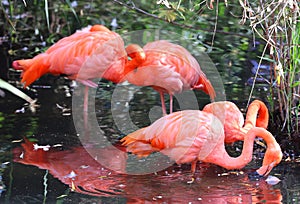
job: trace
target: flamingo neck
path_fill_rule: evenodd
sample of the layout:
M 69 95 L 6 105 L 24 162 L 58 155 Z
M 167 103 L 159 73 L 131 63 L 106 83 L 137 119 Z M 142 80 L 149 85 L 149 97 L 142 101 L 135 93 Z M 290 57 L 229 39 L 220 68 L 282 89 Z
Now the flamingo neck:
M 127 55 L 131 58 L 131 60 L 126 62 L 124 70 L 124 74 L 126 75 L 137 68 L 145 61 L 146 57 L 145 53 L 144 52 L 141 48 L 135 51 L 131 50 L 129 50 L 126 48 Z
M 236 157 L 231 157 L 226 151 L 223 143 L 222 148 L 223 153 L 222 154 L 219 148 L 218 153 L 212 152 L 212 156 L 205 159 L 206 162 L 210 162 L 218 165 L 223 167 L 227 169 L 238 169 L 242 168 L 248 164 L 252 159 L 253 150 L 253 146 L 254 140 L 256 136 L 260 137 L 266 141 L 268 148 L 276 147 L 276 151 L 281 148 L 277 146 L 278 144 L 271 133 L 264 129 L 259 127 L 255 127 L 248 131 L 244 138 L 244 143 L 242 152 L 240 156 Z M 269 158 L 265 157 L 264 159 L 264 163 L 268 163 Z
M 246 136 L 245 137 L 243 148 L 241 155 L 237 157 L 232 157 L 224 150 L 223 158 L 220 159 L 220 163 L 219 165 L 226 168 L 227 169 L 238 169 L 242 168 L 248 164 L 252 159 L 253 148 L 253 144 L 255 136 L 251 131 L 251 134 Z
M 268 110 L 264 103 L 258 100 L 254 100 L 250 105 L 247 112 L 246 117 L 245 123 L 243 128 L 246 131 L 250 130 L 251 128 L 256 126 L 259 127 L 267 128 L 268 124 L 269 117 Z

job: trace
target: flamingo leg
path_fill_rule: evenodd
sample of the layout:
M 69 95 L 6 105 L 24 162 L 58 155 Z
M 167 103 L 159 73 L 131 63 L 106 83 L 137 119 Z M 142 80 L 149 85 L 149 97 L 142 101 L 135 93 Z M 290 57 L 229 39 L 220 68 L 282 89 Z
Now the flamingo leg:
M 192 162 L 191 165 L 191 171 L 193 175 L 194 175 L 194 174 L 196 170 L 197 160 L 196 160 Z
M 190 181 L 187 181 L 188 184 L 192 184 L 195 180 L 195 175 L 194 177 L 195 174 L 197 162 L 197 160 L 195 160 L 191 162 L 191 169 L 192 177 Z
M 85 86 L 84 95 L 83 113 L 84 125 L 84 129 L 85 135 L 88 135 L 88 91 L 89 87 L 87 86 Z
M 170 109 L 170 115 L 173 111 L 173 95 L 172 94 L 168 95 L 170 96 L 170 107 L 169 105 Z
M 159 92 L 160 94 L 161 103 L 162 107 L 163 116 L 167 115 L 166 110 L 165 102 L 164 97 L 164 93 L 163 92 Z
M 84 112 L 86 112 L 88 111 L 88 88 L 90 87 L 86 86 L 85 85 L 84 96 L 84 110 L 83 108 Z

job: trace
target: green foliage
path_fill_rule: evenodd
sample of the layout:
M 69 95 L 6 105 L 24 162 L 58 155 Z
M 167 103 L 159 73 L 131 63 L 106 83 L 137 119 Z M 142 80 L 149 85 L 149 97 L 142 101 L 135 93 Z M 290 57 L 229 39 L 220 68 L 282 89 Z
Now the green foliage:
M 119 34 L 125 34 L 132 31 L 147 29 L 163 29 L 189 40 L 190 44 L 184 45 L 195 53 L 202 51 L 206 51 L 213 60 L 220 72 L 227 89 L 238 98 L 242 90 L 237 87 L 241 84 L 240 75 L 245 72 L 246 57 L 258 60 L 260 55 L 261 62 L 268 62 L 273 70 L 270 75 L 270 96 L 266 96 L 272 100 L 273 108 L 279 107 L 283 121 L 288 117 L 293 117 L 289 114 L 299 102 L 299 84 L 299 4 L 296 0 L 286 1 L 262 1 L 258 2 L 232 1 L 199 1 L 166 0 L 150 1 L 145 0 L 135 1 L 116 0 L 108 1 L 97 0 L 89 2 L 82 1 L 34 0 L 26 1 L 22 4 L 16 1 L 8 1 L 0 4 L 0 17 L 5 20 L 1 21 L 0 35 L 8 37 L 11 44 L 10 51 L 11 59 L 32 57 L 65 36 L 69 35 L 76 30 L 91 24 L 103 24 L 112 29 L 117 29 Z M 257 48 L 258 52 L 248 51 L 253 43 L 253 39 L 260 42 L 260 47 Z M 114 28 L 110 25 L 113 19 L 117 19 L 118 26 Z M 255 85 L 249 95 L 249 101 L 255 91 Z M 169 39 L 176 39 L 176 35 L 171 35 Z
M 3 113 L 1 111 L 0 113 L 0 128 L 2 128 L 3 127 L 2 122 L 3 121 L 6 119 L 3 117 Z
M 201 51 L 206 51 L 224 74 L 222 76 L 224 81 L 230 81 L 232 85 L 238 83 L 241 79 L 237 76 L 244 72 L 240 59 L 244 57 L 247 50 L 246 46 L 249 38 L 249 36 L 242 33 L 251 33 L 247 26 L 238 25 L 239 19 L 232 18 L 228 18 L 231 14 L 242 15 L 240 8 L 234 5 L 228 5 L 228 7 L 223 3 L 219 3 L 219 12 L 218 20 L 216 11 L 208 8 L 205 2 L 197 1 L 169 1 L 169 8 L 163 4 L 159 4 L 155 1 L 148 1 L 144 0 L 138 1 L 102 1 L 98 0 L 90 2 L 78 1 L 76 5 L 70 1 L 28 1 L 27 5 L 10 2 L 10 5 L 4 5 L 4 9 L 12 7 L 12 14 L 10 18 L 16 30 L 11 38 L 12 46 L 10 51 L 11 59 L 32 57 L 46 49 L 64 36 L 68 36 L 76 30 L 91 24 L 103 24 L 112 29 L 116 29 L 109 25 L 115 17 L 118 23 L 117 32 L 123 34 L 133 31 L 147 29 L 162 29 L 173 34 L 168 36 L 167 39 L 174 40 L 181 38 L 186 39 L 188 43 L 183 45 L 191 51 L 193 55 Z M 7 30 L 7 35 L 14 29 L 7 23 L 5 27 Z M 243 41 L 243 49 L 239 50 L 241 46 L 239 42 L 241 37 Z M 230 86 L 228 86 L 228 91 L 232 92 Z M 22 19 L 16 17 L 21 15 L 23 15 Z M 145 42 L 151 40 L 146 37 Z M 215 35 L 214 30 L 218 33 L 220 35 Z
M 179 18 L 179 19 L 186 20 L 184 13 L 185 13 L 187 9 L 183 6 L 181 5 L 181 1 L 177 2 L 173 2 L 163 1 L 167 3 L 163 4 L 166 5 L 162 8 L 159 8 L 157 11 L 159 19 L 160 18 L 165 18 L 167 21 L 172 22 Z
M 299 81 L 299 64 L 297 64 L 299 57 L 299 19 L 300 13 L 299 6 L 299 2 L 295 0 L 280 2 L 282 1 L 261 1 L 261 3 L 257 5 L 254 3 L 241 5 L 244 10 L 243 19 L 244 21 L 248 20 L 250 22 L 250 26 L 261 39 L 265 41 L 265 47 L 262 53 L 261 60 L 267 59 L 269 61 L 272 72 L 270 72 L 270 83 L 274 86 L 270 86 L 271 92 L 271 97 L 274 102 L 280 111 L 280 117 L 282 121 L 282 129 L 286 128 L 290 134 L 294 129 L 294 118 L 299 116 L 291 114 L 299 102 L 300 88 L 298 81 Z

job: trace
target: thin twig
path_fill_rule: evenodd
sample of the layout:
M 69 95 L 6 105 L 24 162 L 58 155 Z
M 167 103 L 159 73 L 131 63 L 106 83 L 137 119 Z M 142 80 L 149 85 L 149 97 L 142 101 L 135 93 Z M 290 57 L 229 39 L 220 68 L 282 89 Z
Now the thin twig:
M 216 11 L 216 17 L 215 22 L 213 35 L 212 36 L 211 47 L 213 47 L 214 43 L 214 41 L 217 29 L 218 20 L 219 8 L 218 9 L 219 4 L 219 0 L 217 0 Z
M 209 29 L 205 29 L 194 26 L 192 26 L 185 24 L 178 23 L 173 21 L 169 22 L 169 21 L 163 18 L 161 18 L 156 15 L 150 13 L 135 6 L 130 6 L 127 4 L 118 0 L 114 0 L 112 1 L 128 8 L 137 12 L 151 17 L 159 20 L 162 21 L 178 26 L 184 28 L 195 30 L 200 30 L 208 32 L 213 32 L 213 31 Z M 237 33 L 223 31 L 219 30 L 215 30 L 216 33 L 218 33 L 222 34 L 238 36 L 248 38 L 250 39 L 249 35 Z
M 249 94 L 248 100 L 247 102 L 247 106 L 245 107 L 248 107 L 250 103 L 251 98 L 253 94 L 255 83 L 258 75 L 259 69 L 261 65 L 264 54 L 265 55 L 268 45 L 269 44 L 266 44 L 263 51 L 262 56 L 260 58 L 258 65 L 258 69 L 256 71 L 253 82 L 250 93 Z

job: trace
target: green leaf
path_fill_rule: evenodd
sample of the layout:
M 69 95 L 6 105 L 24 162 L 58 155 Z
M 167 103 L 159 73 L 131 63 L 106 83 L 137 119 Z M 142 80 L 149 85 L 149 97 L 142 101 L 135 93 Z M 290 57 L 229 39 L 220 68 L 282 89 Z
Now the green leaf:
M 179 15 L 180 15 L 183 20 L 187 20 L 186 19 L 183 13 L 179 11 L 177 11 Z
M 170 10 L 166 12 L 166 17 L 165 15 L 166 19 L 167 20 L 170 22 L 174 22 L 172 21 L 176 20 L 177 15 L 174 11 Z
M 165 18 L 167 21 L 172 22 L 175 20 L 176 20 L 177 14 L 174 12 L 176 11 L 164 9 L 160 9 L 158 15 L 158 17 L 163 18 Z
M 295 82 L 290 86 L 293 87 L 291 88 L 296 87 L 300 85 L 300 81 L 297 81 Z

